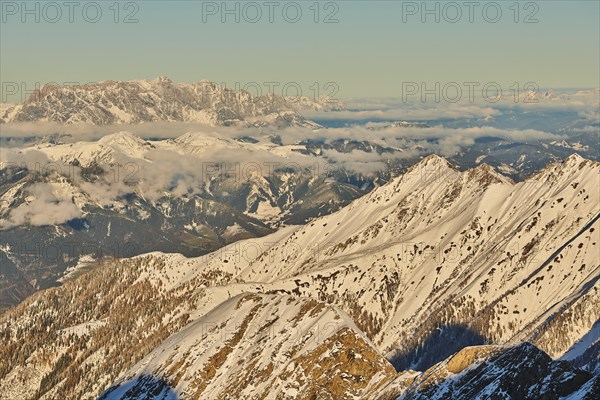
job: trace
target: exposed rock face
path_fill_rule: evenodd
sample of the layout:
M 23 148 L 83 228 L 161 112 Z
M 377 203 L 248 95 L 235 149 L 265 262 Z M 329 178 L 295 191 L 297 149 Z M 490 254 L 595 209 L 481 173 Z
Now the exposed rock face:
M 566 396 L 560 400 L 595 400 L 600 398 L 600 375 L 596 375 L 591 379 L 578 390 L 567 396 Z
M 231 125 L 254 126 L 271 125 L 280 127 L 287 126 L 298 126 L 317 127 L 318 125 L 306 120 L 294 110 L 301 108 L 321 109 L 322 105 L 309 99 L 303 98 L 298 102 L 292 102 L 280 96 L 269 94 L 261 96 L 252 96 L 249 92 L 230 89 L 209 81 L 202 81 L 190 84 L 177 84 L 165 76 L 152 80 L 130 81 L 111 81 L 69 86 L 46 85 L 34 93 L 22 104 L 12 105 L 3 104 L 0 108 L 0 123 L 17 122 L 47 121 L 65 124 L 86 123 L 96 125 L 104 125 L 163 121 L 200 122 L 216 125 Z
M 565 396 L 571 395 L 580 390 L 588 394 L 593 393 L 593 382 L 591 374 L 574 368 L 569 363 L 553 361 L 544 353 L 528 342 L 511 348 L 506 348 L 495 346 L 482 346 L 465 348 L 446 360 L 437 364 L 412 381 L 399 398 L 399 400 L 470 399 L 488 398 L 497 399 L 541 399 L 556 400 Z
M 285 296 L 252 294 L 234 297 L 167 340 L 138 364 L 102 395 L 100 399 L 141 399 L 151 393 L 159 399 L 172 390 L 184 399 L 245 399 L 342 399 L 363 398 L 376 391 L 396 374 L 391 365 L 379 354 L 343 312 L 312 300 Z

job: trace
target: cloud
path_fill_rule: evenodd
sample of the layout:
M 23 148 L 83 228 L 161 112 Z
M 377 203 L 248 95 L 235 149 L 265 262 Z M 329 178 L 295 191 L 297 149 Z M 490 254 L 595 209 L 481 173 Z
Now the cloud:
M 167 194 L 178 196 L 204 193 L 209 182 L 215 179 L 233 178 L 242 181 L 272 175 L 276 169 L 289 168 L 299 171 L 305 169 L 322 174 L 334 168 L 365 175 L 371 175 L 384 169 L 389 162 L 416 158 L 421 155 L 436 153 L 445 156 L 452 156 L 466 146 L 472 145 L 477 138 L 493 136 L 518 141 L 545 140 L 559 140 L 562 136 L 536 130 L 505 130 L 491 127 L 449 128 L 440 125 L 427 128 L 407 127 L 389 127 L 375 123 L 368 126 L 356 126 L 315 130 L 299 127 L 291 127 L 276 132 L 281 136 L 284 146 L 275 146 L 264 133 L 254 129 L 213 128 L 209 131 L 187 133 L 177 141 L 153 141 L 154 147 L 141 156 L 127 154 L 127 149 L 116 148 L 114 156 L 121 165 L 105 165 L 104 169 L 108 172 L 104 180 L 88 182 L 81 179 L 79 169 L 66 164 L 55 163 L 43 153 L 45 149 L 23 151 L 7 149 L 2 159 L 13 162 L 28 161 L 27 166 L 37 162 L 68 171 L 70 176 L 78 179 L 80 187 L 101 205 L 107 205 L 134 190 L 150 201 L 155 201 Z M 393 151 L 380 154 L 375 151 L 362 151 L 357 149 L 349 153 L 328 149 L 317 156 L 303 154 L 293 150 L 304 148 L 296 143 L 308 140 L 330 143 L 339 139 L 371 142 Z M 242 143 L 231 138 L 244 135 L 256 137 L 261 141 L 257 144 Z
M 600 103 L 600 89 L 573 92 L 557 91 L 547 91 L 527 92 L 522 90 L 518 93 L 510 89 L 503 89 L 502 96 L 496 101 L 487 100 L 477 91 L 472 99 L 468 99 L 468 91 L 457 102 L 445 100 L 441 94 L 437 103 L 431 94 L 423 102 L 419 93 L 406 99 L 392 97 L 388 98 L 357 98 L 344 100 L 347 109 L 342 111 L 320 112 L 305 112 L 303 116 L 320 120 L 342 120 L 355 121 L 410 120 L 427 121 L 447 119 L 461 119 L 478 118 L 501 115 L 505 110 L 518 109 L 524 111 L 568 111 L 579 113 L 584 118 L 597 121 L 599 117 Z
M 146 139 L 162 138 L 162 141 L 150 141 L 155 147 L 142 154 L 127 154 L 127 146 L 114 148 L 115 157 L 121 166 L 104 165 L 107 175 L 101 180 L 90 182 L 83 179 L 79 168 L 50 159 L 43 146 L 31 147 L 26 151 L 16 148 L 1 148 L 0 162 L 33 165 L 46 166 L 51 171 L 56 170 L 67 176 L 79 190 L 99 205 L 108 206 L 133 191 L 153 203 L 166 195 L 181 196 L 207 193 L 210 180 L 232 178 L 241 181 L 270 176 L 275 169 L 286 167 L 322 174 L 340 169 L 365 176 L 370 176 L 385 169 L 390 162 L 415 159 L 423 155 L 434 153 L 444 156 L 452 156 L 482 137 L 498 137 L 521 142 L 564 139 L 562 135 L 531 129 L 522 130 L 487 127 L 452 128 L 441 125 L 435 125 L 427 128 L 409 127 L 392 127 L 380 122 L 372 122 L 364 125 L 354 125 L 347 127 L 314 129 L 299 127 L 291 127 L 277 130 L 268 128 L 215 127 L 191 123 L 158 123 L 109 127 L 82 125 L 63 126 L 51 123 L 21 124 L 16 131 L 6 131 L 6 125 L 2 126 L 2 135 L 16 133 L 24 137 L 58 132 L 73 135 L 65 139 L 72 141 L 95 141 L 109 133 L 126 130 Z M 328 113 L 341 119 L 350 118 L 373 120 L 398 119 L 425 120 L 429 118 L 468 118 L 495 115 L 502 112 L 488 106 L 468 105 L 438 105 L 431 107 L 397 109 L 393 99 L 383 99 L 371 103 L 367 101 L 351 104 L 373 109 Z M 69 198 L 60 197 L 50 184 L 46 186 L 36 186 L 31 201 L 12 210 L 5 225 L 28 223 L 37 225 L 59 224 L 82 214 Z M 300 153 L 299 141 L 313 140 L 329 143 L 339 139 L 361 141 L 368 141 L 392 150 L 381 153 L 356 150 L 346 153 L 327 148 L 317 156 Z M 258 144 L 245 143 L 232 139 L 242 136 L 250 136 L 259 139 Z M 281 137 L 284 146 L 277 146 L 271 142 L 269 137 L 276 134 Z M 166 139 L 182 137 L 175 141 Z M 13 130 L 16 125 L 7 124 Z
M 384 109 L 374 109 L 370 108 L 357 110 L 352 110 L 325 112 L 314 112 L 304 113 L 304 117 L 320 120 L 349 120 L 356 121 L 367 120 L 371 121 L 410 120 L 426 121 L 444 119 L 458 119 L 479 118 L 500 115 L 501 111 L 492 107 L 475 105 L 460 105 L 453 104 L 449 105 L 424 106 L 418 107 L 406 105 L 403 107 L 396 107 Z
M 24 152 L 19 149 L 11 148 L 1 147 L 0 156 L 0 168 L 5 168 L 9 164 L 13 166 L 20 166 L 32 168 L 36 165 L 46 165 L 52 162 L 46 154 L 38 150 L 32 150 Z
M 327 128 L 309 132 L 305 129 L 289 128 L 281 132 L 281 136 L 284 142 L 289 144 L 308 139 L 321 140 L 328 142 L 339 139 L 345 139 L 375 141 L 383 141 L 390 144 L 403 139 L 436 139 L 450 137 L 463 136 L 469 138 L 476 138 L 492 136 L 524 141 L 531 140 L 558 139 L 562 136 L 553 133 L 532 129 L 521 130 L 513 129 L 503 129 L 491 127 L 450 128 L 438 125 L 425 128 L 413 127 L 395 127 L 379 124 L 371 124 L 363 126 L 354 126 L 338 128 Z M 381 128 L 372 130 L 367 128 L 374 126 Z
M 406 159 L 414 158 L 419 156 L 420 152 L 415 150 L 405 151 L 394 153 L 379 154 L 374 152 L 366 152 L 358 150 L 354 150 L 350 152 L 343 153 L 335 150 L 326 150 L 322 153 L 328 162 L 327 171 L 334 171 L 339 168 L 340 169 L 364 176 L 372 176 L 378 172 L 385 171 L 389 163 L 393 161 L 400 161 Z
M 10 211 L 6 220 L 0 220 L 0 229 L 4 229 L 19 225 L 28 224 L 35 226 L 52 225 L 61 224 L 75 218 L 82 216 L 82 212 L 73 202 L 68 192 L 62 188 L 46 183 L 36 183 L 27 188 L 28 196 L 25 202 Z
M 160 138 L 175 138 L 179 136 L 184 132 L 195 131 L 209 131 L 215 128 L 212 126 L 200 123 L 190 122 L 159 122 L 135 124 L 120 124 L 99 126 L 85 123 L 66 125 L 54 122 L 36 121 L 38 122 L 18 122 L 2 123 L 0 137 L 7 138 L 22 138 L 43 137 L 49 135 L 56 134 L 65 135 L 59 139 L 64 142 L 89 141 L 94 141 L 114 132 L 125 131 L 131 132 L 140 137 L 145 139 Z M 218 127 L 222 130 L 229 130 L 233 133 L 236 128 Z
M 600 132 L 600 128 L 599 126 L 595 126 L 587 125 L 586 126 L 579 128 L 570 128 L 571 131 L 574 132 L 590 133 L 599 134 Z

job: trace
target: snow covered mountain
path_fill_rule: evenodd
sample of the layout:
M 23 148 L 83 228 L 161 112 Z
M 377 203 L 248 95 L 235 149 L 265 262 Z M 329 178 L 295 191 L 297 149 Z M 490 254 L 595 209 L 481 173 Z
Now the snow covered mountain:
M 466 345 L 532 340 L 553 356 L 560 357 L 590 330 L 598 317 L 598 219 L 599 215 L 597 186 L 600 164 L 574 156 L 550 166 L 528 180 L 515 184 L 485 165 L 463 173 L 458 172 L 442 158 L 434 156 L 421 162 L 404 175 L 333 214 L 313 221 L 272 246 L 257 259 L 233 261 L 215 266 L 232 274 L 235 282 L 254 282 L 251 287 L 300 294 L 336 304 L 346 311 L 379 348 L 390 357 L 398 368 L 426 368 Z
M 401 393 L 396 400 L 479 399 L 483 398 L 506 399 L 595 399 L 600 393 L 600 376 L 592 377 L 590 373 L 574 368 L 566 362 L 553 360 L 530 343 L 524 343 L 513 347 L 493 346 L 477 346 L 465 348 L 419 375 L 400 376 L 388 386 L 387 390 Z
M 175 254 L 154 253 L 77 270 L 62 286 L 37 293 L 0 317 L 1 359 L 8 361 L 0 365 L 0 393 L 21 393 L 24 398 L 53 398 L 59 394 L 76 398 L 94 398 L 104 392 L 105 398 L 145 398 L 151 393 L 188 398 L 205 393 L 218 396 L 229 389 L 241 399 L 268 392 L 269 387 L 282 398 L 308 398 L 318 390 L 326 398 L 422 399 L 427 398 L 522 398 L 596 398 L 598 391 L 598 355 L 599 286 L 599 163 L 573 156 L 551 165 L 523 182 L 515 183 L 485 165 L 462 173 L 442 158 L 432 155 L 411 168 L 408 172 L 332 214 L 315 219 L 303 226 L 288 226 L 261 238 L 240 240 L 199 259 Z M 314 330 L 332 327 L 320 336 Z
M 129 257 L 152 251 L 177 252 L 190 256 L 205 254 L 233 241 L 268 234 L 280 223 L 303 223 L 308 219 L 333 212 L 365 193 L 359 187 L 307 169 L 318 159 L 294 151 L 298 146 L 275 145 L 267 136 L 259 140 L 247 141 L 209 132 L 191 132 L 171 140 L 146 141 L 129 132 L 118 132 L 94 141 L 64 142 L 57 136 L 26 147 L 3 149 L 0 164 L 0 255 L 4 271 L 0 279 L 0 308 L 14 305 L 35 290 L 55 284 L 67 268 L 76 266 L 80 257 Z
M 333 307 L 310 299 L 287 296 L 246 294 L 228 300 L 165 341 L 109 388 L 99 399 L 139 399 L 151 393 L 157 398 L 168 398 L 171 392 L 185 398 L 259 398 L 272 399 L 325 398 L 364 398 L 370 394 L 376 394 L 382 384 L 395 374 L 394 369 L 372 346 L 347 315 Z M 222 331 L 230 332 L 225 338 Z
M 166 77 L 159 77 L 153 80 L 123 81 L 107 81 L 82 85 L 62 86 L 48 84 L 36 91 L 24 103 L 12 105 L 4 104 L 0 108 L 0 123 L 39 121 L 48 121 L 66 124 L 86 123 L 95 125 L 132 124 L 161 121 L 198 122 L 215 125 L 266 126 L 298 126 L 317 127 L 318 125 L 303 118 L 296 110 L 305 109 L 329 109 L 327 99 L 323 99 L 323 103 L 306 98 L 288 99 L 270 93 L 262 96 L 254 96 L 246 91 L 230 89 L 209 81 L 201 81 L 190 84 L 178 84 Z
M 98 399 L 143 399 L 151 393 L 154 398 L 226 398 L 304 399 L 325 398 L 337 399 L 424 400 L 453 398 L 476 399 L 494 395 L 500 399 L 593 399 L 600 394 L 600 377 L 574 367 L 564 361 L 555 361 L 529 342 L 512 347 L 491 345 L 467 347 L 423 372 L 405 371 L 397 373 L 355 326 L 348 316 L 333 307 L 309 299 L 285 296 L 246 294 L 228 300 L 197 321 L 167 339 L 101 395 Z M 223 330 L 229 332 L 224 341 Z

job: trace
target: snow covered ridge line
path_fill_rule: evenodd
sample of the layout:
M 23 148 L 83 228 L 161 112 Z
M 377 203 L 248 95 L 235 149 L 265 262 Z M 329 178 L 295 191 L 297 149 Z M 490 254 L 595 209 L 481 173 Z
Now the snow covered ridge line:
M 333 107 L 339 108 L 343 107 L 342 101 L 335 97 L 339 90 L 339 85 L 335 82 L 312 82 L 306 86 L 296 81 L 280 82 L 273 81 L 265 82 L 237 82 L 229 83 L 225 82 L 217 83 L 206 80 L 202 80 L 188 85 L 198 85 L 200 100 L 209 100 L 210 90 L 217 90 L 216 99 L 226 101 L 232 92 L 245 92 L 255 97 L 265 97 L 273 102 L 278 97 L 283 98 L 291 104 L 299 106 L 312 108 L 313 104 L 310 102 L 329 104 Z M 61 83 L 49 82 L 44 84 L 37 82 L 32 84 L 25 82 L 2 82 L 1 90 L 2 98 L 0 102 L 5 107 L 14 104 L 39 102 L 51 94 L 58 99 L 66 100 L 68 98 L 60 96 L 72 96 L 72 93 L 84 92 L 98 85 L 103 85 L 114 81 L 87 82 L 83 83 L 70 81 Z M 173 99 L 174 92 L 167 92 L 162 99 Z M 124 93 L 123 96 L 130 96 L 134 99 L 131 93 Z M 127 81 L 130 82 L 149 82 L 145 81 Z M 170 79 L 164 77 L 160 77 L 156 79 Z M 72 92 L 65 91 L 68 87 Z
M 167 81 L 177 85 L 195 85 L 199 91 L 200 100 L 208 100 L 212 90 L 216 92 L 217 100 L 226 101 L 230 92 L 245 92 L 255 97 L 265 97 L 269 100 L 274 101 L 279 97 L 283 98 L 291 104 L 312 108 L 313 103 L 324 104 L 329 104 L 333 107 L 343 107 L 343 103 L 336 96 L 340 89 L 337 82 L 312 82 L 305 84 L 293 81 L 281 82 L 276 81 L 260 82 L 234 82 L 230 83 L 224 82 L 218 83 L 207 80 L 203 80 L 189 84 L 178 84 L 166 77 L 159 77 L 151 81 L 147 80 L 124 81 L 138 83 L 143 86 L 149 86 L 148 82 Z M 2 100 L 0 104 L 6 105 L 24 103 L 33 103 L 41 101 L 49 95 L 54 95 L 58 99 L 66 99 L 59 96 L 70 96 L 74 93 L 82 93 L 93 89 L 100 85 L 106 85 L 120 81 L 80 82 L 71 82 L 53 82 L 44 83 L 36 82 L 32 84 L 27 82 L 2 82 Z M 123 96 L 132 95 L 131 93 L 123 93 Z M 64 91 L 70 88 L 72 92 Z
M 10 82 L 3 84 L 3 102 L 0 106 L 0 123 L 41 121 L 68 124 L 80 124 L 89 123 L 94 125 L 131 124 L 161 121 L 178 122 L 200 122 L 213 125 L 255 126 L 295 126 L 318 127 L 319 125 L 305 119 L 299 114 L 302 110 L 329 111 L 342 109 L 343 105 L 335 98 L 339 88 L 335 82 L 314 82 L 305 88 L 297 82 L 234 83 L 233 88 L 205 80 L 189 84 L 176 83 L 164 76 L 151 80 L 125 81 L 106 81 L 95 83 L 58 85 L 49 84 L 29 90 L 24 83 Z M 5 101 L 18 101 L 18 104 L 6 104 Z
M 426 174 L 430 180 L 423 181 L 421 175 L 405 174 L 376 189 L 337 212 L 311 221 L 299 229 L 291 231 L 266 253 L 249 263 L 244 257 L 214 260 L 214 269 L 224 268 L 234 274 L 236 282 L 246 282 L 251 290 L 272 290 L 279 288 L 302 295 L 335 302 L 343 307 L 385 354 L 393 350 L 410 354 L 411 338 L 418 337 L 424 341 L 440 327 L 450 324 L 473 324 L 472 331 L 479 332 L 482 341 L 508 343 L 517 334 L 531 338 L 531 331 L 561 306 L 575 309 L 574 297 L 584 306 L 589 303 L 579 294 L 597 272 L 598 229 L 597 182 L 600 164 L 574 155 L 563 161 L 549 165 L 532 178 L 533 182 L 512 183 L 486 167 L 464 172 L 453 181 L 435 181 L 436 174 Z M 566 351 L 571 339 L 556 343 L 551 335 L 539 343 L 554 356 Z M 421 161 L 429 172 L 436 165 L 443 170 L 451 168 L 443 158 L 433 156 Z M 429 243 L 444 249 L 440 260 L 439 252 L 410 247 L 406 243 Z M 338 243 L 333 248 L 329 247 L 324 257 L 315 257 L 314 250 L 322 243 Z M 468 345 L 477 340 L 466 332 L 445 329 L 441 331 L 463 335 Z M 584 331 L 589 323 L 587 314 L 580 325 Z M 498 325 L 487 322 L 493 316 L 500 318 Z M 312 249 L 308 251 L 293 253 L 292 249 Z M 584 332 L 577 332 L 568 337 L 576 338 Z M 532 306 L 525 300 L 536 299 Z M 458 264 L 454 255 L 461 255 Z M 267 282 L 261 287 L 255 282 Z
M 81 241 L 73 239 L 61 240 L 57 239 L 51 242 L 30 240 L 17 242 L 9 240 L 0 244 L 0 261 L 6 261 L 10 258 L 16 257 L 24 259 L 31 263 L 43 265 L 39 269 L 54 269 L 57 262 L 77 261 L 84 258 L 93 263 L 112 259 L 145 257 L 146 253 L 139 255 L 140 247 L 137 242 L 129 240 L 120 241 L 116 240 L 105 242 L 86 240 Z M 193 258 L 195 262 L 204 263 L 213 262 L 230 263 L 250 263 L 264 254 L 267 260 L 274 262 L 282 259 L 306 257 L 317 263 L 329 260 L 339 247 L 339 242 L 329 241 L 323 236 L 323 242 L 311 243 L 304 249 L 296 242 L 288 243 L 282 247 L 277 246 L 278 242 L 272 241 L 246 239 L 231 244 L 214 251 L 214 246 L 196 247 L 197 251 L 204 254 Z M 415 242 L 396 242 L 397 256 L 401 258 L 411 258 L 415 263 L 430 260 L 437 262 L 444 261 L 447 265 L 458 264 L 463 260 L 459 250 L 453 245 L 439 241 L 428 242 L 422 241 Z M 506 265 L 519 269 L 529 267 L 541 261 L 533 257 L 529 259 L 510 259 Z M 523 244 L 516 242 L 512 244 L 511 251 L 522 254 L 527 244 L 524 240 Z M 14 227 L 11 225 L 2 226 L 5 221 L 0 220 L 0 230 Z M 464 245 L 474 247 L 478 242 L 465 241 Z M 85 219 L 78 222 L 85 228 Z M 72 220 L 68 223 L 75 225 L 78 221 Z M 277 251 L 271 252 L 271 247 Z
M 388 185 L 393 187 L 407 181 L 428 183 L 428 185 L 449 184 L 462 180 L 476 184 L 505 186 L 503 190 L 512 187 L 525 191 L 528 185 L 535 189 L 543 184 L 553 183 L 549 179 L 564 173 L 563 168 L 570 168 L 574 171 L 581 168 L 586 164 L 597 167 L 600 163 L 587 160 L 577 155 L 573 155 L 562 161 L 548 166 L 528 180 L 516 184 L 487 165 L 482 163 L 478 168 L 461 172 L 455 169 L 444 158 L 434 155 L 424 159 Z M 260 256 L 265 257 L 265 261 L 273 263 L 279 260 L 302 258 L 318 263 L 324 262 L 331 258 L 340 248 L 339 238 L 329 238 L 327 234 L 317 234 L 319 240 L 306 243 L 294 241 L 286 242 L 283 246 L 279 246 L 277 241 L 254 240 L 250 239 L 233 243 L 208 254 L 195 258 L 197 262 L 250 263 Z M 462 263 L 463 257 L 454 243 L 438 239 L 432 240 L 403 240 L 394 242 L 396 256 L 402 259 L 410 257 L 414 262 L 435 261 L 451 265 Z M 503 261 L 503 265 L 517 270 L 534 266 L 543 260 L 533 256 L 528 258 L 513 258 Z M 531 241 L 523 239 L 512 241 L 509 250 L 515 254 L 525 254 L 531 250 Z M 467 248 L 480 246 L 479 240 L 468 238 L 462 241 L 462 246 Z M 308 223 L 309 227 L 329 229 L 328 224 L 318 219 Z M 380 197 L 379 193 L 389 188 L 385 186 L 366 196 L 371 201 Z M 346 218 L 346 223 L 351 224 L 353 220 L 360 220 L 360 214 L 349 212 Z M 557 206 L 564 202 L 560 197 L 557 201 Z M 470 203 L 471 199 L 460 200 L 466 204 Z M 592 221 L 598 218 L 597 214 L 592 216 Z

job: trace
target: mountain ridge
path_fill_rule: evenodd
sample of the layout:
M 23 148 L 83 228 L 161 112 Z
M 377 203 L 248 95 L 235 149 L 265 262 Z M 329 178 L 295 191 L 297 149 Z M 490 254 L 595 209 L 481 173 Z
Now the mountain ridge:
M 473 179 L 471 171 L 461 172 L 439 156 L 425 158 L 408 172 L 334 213 L 315 219 L 302 226 L 289 226 L 261 238 L 238 241 L 206 256 L 190 259 L 177 254 L 151 253 L 124 260 L 108 260 L 59 287 L 40 292 L 0 317 L 0 336 L 19 358 L 2 367 L 0 382 L 11 385 L 28 375 L 32 388 L 21 388 L 22 393 L 75 393 L 80 398 L 132 380 L 142 396 L 149 390 L 174 390 L 181 367 L 170 372 L 161 361 L 154 369 L 131 369 L 145 357 L 164 342 L 166 354 L 176 350 L 164 340 L 180 331 L 197 338 L 196 330 L 182 331 L 237 296 L 282 296 L 299 305 L 308 301 L 341 310 L 365 338 L 362 342 L 388 373 L 363 376 L 382 384 L 361 398 L 417 399 L 443 396 L 446 392 L 484 394 L 495 388 L 508 392 L 512 382 L 519 381 L 518 390 L 533 390 L 528 398 L 574 396 L 593 398 L 597 385 L 590 372 L 597 371 L 593 346 L 580 353 L 587 355 L 581 362 L 588 372 L 574 368 L 572 362 L 556 362 L 592 330 L 599 317 L 598 254 L 598 200 L 595 190 L 600 164 L 575 157 L 551 166 L 530 181 L 515 183 L 508 180 Z M 470 358 L 459 385 L 453 377 L 432 382 L 427 371 L 454 359 L 454 364 L 475 346 L 492 346 L 492 357 Z M 214 375 L 202 382 L 218 391 L 236 382 L 241 398 L 251 398 L 253 379 L 227 380 L 217 367 Z M 59 363 L 62 352 L 59 345 L 75 331 L 82 338 L 70 357 Z M 572 377 L 559 384 L 533 388 L 540 380 L 561 377 Z M 43 356 L 32 343 L 49 339 L 50 352 Z M 85 371 L 88 378 L 67 382 L 70 371 Z M 274 343 L 266 339 L 261 345 L 247 344 L 254 352 L 268 348 Z M 499 385 L 473 375 L 473 371 L 485 371 Z M 177 352 L 181 366 L 198 358 Z M 287 310 L 281 303 L 268 311 L 272 317 Z M 532 363 L 521 363 L 515 354 L 527 354 Z M 107 353 L 92 366 L 92 354 Z M 332 351 L 333 342 L 325 340 L 324 352 Z M 495 175 L 483 166 L 475 174 Z M 242 362 L 235 371 L 245 371 L 251 366 Z M 139 344 L 129 351 L 122 351 L 134 342 Z M 389 369 L 391 364 L 401 371 L 399 375 Z M 109 336 L 115 345 L 104 346 Z M 49 332 L 49 336 L 37 336 L 41 330 Z M 318 365 L 312 361 L 308 367 L 311 371 Z M 328 379 L 325 372 L 314 379 Z M 259 318 L 267 324 L 273 317 Z M 301 385 L 298 394 L 309 389 Z M 234 313 L 216 312 L 224 317 Z M 332 398 L 352 398 L 337 394 Z M 243 359 L 236 356 L 224 362 Z M 537 368 L 541 375 L 530 373 Z
M 199 122 L 212 125 L 265 126 L 302 126 L 316 128 L 320 126 L 303 118 L 297 111 L 304 109 L 322 110 L 339 107 L 338 103 L 331 103 L 326 99 L 312 100 L 305 97 L 287 98 L 270 93 L 263 95 L 253 96 L 248 91 L 231 89 L 206 80 L 195 82 L 190 84 L 176 83 L 165 76 L 150 80 L 122 81 L 106 81 L 81 85 L 65 85 L 47 84 L 34 92 L 21 104 L 3 104 L 0 108 L 0 123 L 45 121 L 62 123 L 67 125 L 86 123 L 94 125 L 133 124 L 162 121 L 171 122 Z

